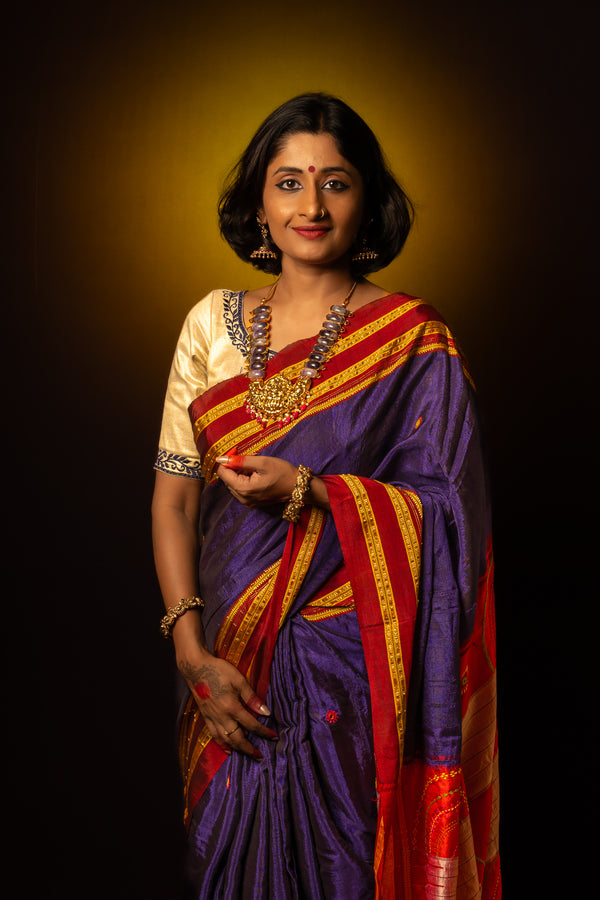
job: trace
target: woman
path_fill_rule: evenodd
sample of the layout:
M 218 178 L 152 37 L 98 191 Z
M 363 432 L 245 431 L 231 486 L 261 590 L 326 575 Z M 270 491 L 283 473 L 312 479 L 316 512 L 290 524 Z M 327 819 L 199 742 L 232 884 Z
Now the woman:
M 167 610 L 162 629 L 173 638 L 179 670 L 186 680 L 179 737 L 194 896 L 205 898 L 336 898 L 499 897 L 494 632 L 490 524 L 472 386 L 451 335 L 438 313 L 418 299 L 388 292 L 363 277 L 389 263 L 401 250 L 411 225 L 411 205 L 386 167 L 376 139 L 363 120 L 339 99 L 310 93 L 283 104 L 260 127 L 234 172 L 220 204 L 221 231 L 239 256 L 279 278 L 266 288 L 244 292 L 214 291 L 191 311 L 181 333 L 169 380 L 157 466 L 153 526 L 156 566 Z

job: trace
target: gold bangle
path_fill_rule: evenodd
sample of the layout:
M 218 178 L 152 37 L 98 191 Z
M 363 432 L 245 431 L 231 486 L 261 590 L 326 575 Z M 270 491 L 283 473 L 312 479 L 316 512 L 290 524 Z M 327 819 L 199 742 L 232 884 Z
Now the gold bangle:
M 170 608 L 166 614 L 161 620 L 160 625 L 160 631 L 165 638 L 171 637 L 173 627 L 178 618 L 190 610 L 196 608 L 204 608 L 204 601 L 199 597 L 192 597 L 179 600 L 178 604 Z
M 312 473 L 311 469 L 303 465 L 299 465 L 297 478 L 290 499 L 285 508 L 283 514 L 283 518 L 288 521 L 295 523 L 299 520 L 301 510 L 305 501 L 305 496 L 308 490 Z

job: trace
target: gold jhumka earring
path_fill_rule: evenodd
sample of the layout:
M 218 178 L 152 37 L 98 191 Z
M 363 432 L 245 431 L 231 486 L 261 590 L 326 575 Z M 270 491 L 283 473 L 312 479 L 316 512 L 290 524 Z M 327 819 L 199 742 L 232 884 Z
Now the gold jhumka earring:
M 368 247 L 366 235 L 363 235 L 362 241 L 360 249 L 352 255 L 351 259 L 355 262 L 359 262 L 373 260 L 377 259 L 379 255 L 378 252 Z
M 262 244 L 259 248 L 251 252 L 250 257 L 252 259 L 277 259 L 277 254 L 267 246 L 268 232 L 267 226 L 263 223 L 260 220 L 257 215 L 257 221 L 261 232 Z

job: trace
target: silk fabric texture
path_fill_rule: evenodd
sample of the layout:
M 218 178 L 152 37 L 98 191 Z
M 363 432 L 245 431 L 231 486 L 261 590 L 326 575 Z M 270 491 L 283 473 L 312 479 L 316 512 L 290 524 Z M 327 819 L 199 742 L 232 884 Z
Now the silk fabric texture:
M 208 646 L 240 667 L 273 714 L 263 721 L 280 735 L 276 743 L 249 736 L 264 760 L 222 752 L 210 738 L 190 693 L 181 698 L 180 755 L 185 784 L 185 819 L 189 837 L 189 875 L 197 898 L 347 900 L 351 898 L 487 898 L 500 896 L 492 547 L 487 488 L 472 384 L 449 330 L 435 310 L 415 298 L 396 293 L 356 311 L 313 391 L 308 409 L 291 425 L 262 429 L 244 410 L 248 379 L 240 375 L 209 388 L 189 406 L 205 486 L 201 506 L 200 592 L 206 603 L 202 616 Z M 306 507 L 297 526 L 281 520 L 281 507 L 249 510 L 238 504 L 215 475 L 216 458 L 235 448 L 242 454 L 264 453 L 307 465 L 327 482 L 332 512 Z M 270 361 L 267 373 L 297 377 L 314 339 L 293 343 Z

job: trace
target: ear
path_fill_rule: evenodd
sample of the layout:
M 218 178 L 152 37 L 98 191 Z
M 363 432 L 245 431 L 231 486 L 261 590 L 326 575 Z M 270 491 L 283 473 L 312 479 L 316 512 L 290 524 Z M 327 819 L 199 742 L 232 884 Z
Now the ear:
M 266 218 L 264 210 L 261 206 L 257 211 L 256 215 L 257 221 L 261 224 L 265 224 L 266 226 Z

